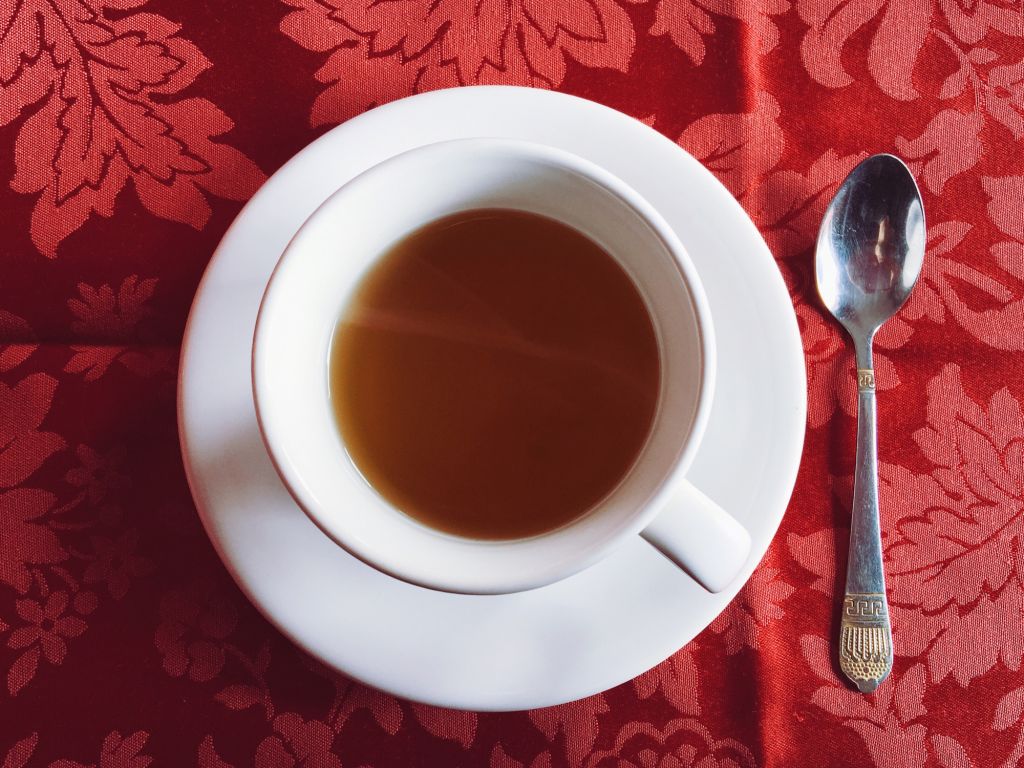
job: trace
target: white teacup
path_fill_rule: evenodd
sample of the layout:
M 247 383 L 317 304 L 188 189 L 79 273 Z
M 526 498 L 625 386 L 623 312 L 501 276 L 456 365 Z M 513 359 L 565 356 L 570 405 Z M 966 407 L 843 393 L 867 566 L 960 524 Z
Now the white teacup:
M 273 463 L 297 503 L 322 530 L 354 556 L 390 575 L 426 587 L 453 592 L 488 594 L 521 591 L 557 581 L 594 564 L 631 536 L 641 535 L 710 591 L 722 591 L 736 576 L 749 556 L 750 538 L 743 527 L 685 479 L 708 421 L 714 384 L 715 350 L 710 314 L 699 278 L 680 242 L 659 214 L 629 186 L 595 164 L 563 151 L 523 141 L 481 138 L 449 141 L 414 149 L 371 168 L 339 189 L 304 224 L 284 252 L 268 284 L 259 313 L 253 345 L 253 389 L 260 427 Z M 658 336 L 662 366 L 660 398 L 651 433 L 635 464 L 615 489 L 592 510 L 564 527 L 531 538 L 496 542 L 460 538 L 428 527 L 390 505 L 363 479 L 348 454 L 328 396 L 329 348 L 337 323 L 361 278 L 392 245 L 422 225 L 449 214 L 473 208 L 511 208 L 555 218 L 591 237 L 619 261 L 644 296 Z

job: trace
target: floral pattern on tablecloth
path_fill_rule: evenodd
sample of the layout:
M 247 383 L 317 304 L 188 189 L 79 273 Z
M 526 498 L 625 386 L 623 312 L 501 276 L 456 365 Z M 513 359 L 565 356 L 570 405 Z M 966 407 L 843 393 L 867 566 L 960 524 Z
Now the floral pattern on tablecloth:
M 0 511 L 0 766 L 132 768 L 194 765 L 203 768 L 478 766 L 489 768 L 749 768 L 753 766 L 1006 767 L 1024 761 L 1024 163 L 1024 7 L 1019 0 L 295 0 L 251 4 L 156 0 L 8 0 L 0 5 Z M 483 83 L 553 88 L 602 102 L 641 119 L 701 159 L 742 203 L 767 240 L 791 291 L 805 347 L 809 393 L 808 436 L 796 490 L 778 537 L 740 596 L 693 643 L 636 680 L 576 703 L 523 713 L 475 714 L 411 704 L 347 680 L 303 656 L 262 619 L 233 584 L 198 525 L 178 454 L 174 399 L 178 344 L 201 271 L 240 205 L 286 159 L 328 128 L 381 103 L 435 88 Z M 882 513 L 896 653 L 891 679 L 867 697 L 844 685 L 831 652 L 844 564 L 853 460 L 854 364 L 849 346 L 814 298 L 812 247 L 822 212 L 845 174 L 868 153 L 894 151 L 910 162 L 925 195 L 929 237 L 923 277 L 906 308 L 877 338 Z

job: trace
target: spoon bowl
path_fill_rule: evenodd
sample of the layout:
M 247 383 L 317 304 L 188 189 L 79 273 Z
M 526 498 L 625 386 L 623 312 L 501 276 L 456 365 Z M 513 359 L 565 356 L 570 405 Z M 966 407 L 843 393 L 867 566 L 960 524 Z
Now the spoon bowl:
M 816 266 L 818 291 L 826 307 L 859 343 L 859 336 L 870 335 L 899 309 L 907 299 L 921 271 L 925 250 L 925 226 L 923 206 L 917 185 L 907 166 L 895 156 L 880 153 L 864 160 L 848 175 L 827 210 L 818 236 Z

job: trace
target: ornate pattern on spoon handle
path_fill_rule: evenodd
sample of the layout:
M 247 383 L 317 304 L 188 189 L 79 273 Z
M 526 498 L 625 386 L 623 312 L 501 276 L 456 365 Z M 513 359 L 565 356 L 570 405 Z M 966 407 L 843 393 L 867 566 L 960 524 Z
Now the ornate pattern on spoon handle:
M 857 373 L 858 383 L 858 389 L 861 391 L 875 389 L 875 379 L 873 369 L 867 368 L 869 369 L 858 369 Z
M 892 650 L 891 633 L 885 594 L 864 594 L 846 593 L 844 600 L 840 634 L 839 659 L 841 668 L 848 678 L 863 692 L 873 691 L 881 680 L 887 676 L 892 664 Z
M 863 692 L 871 692 L 888 676 L 892 665 L 893 649 L 888 607 L 886 600 L 878 502 L 875 379 L 871 359 L 871 337 L 857 344 L 858 368 L 858 419 L 857 450 L 851 523 L 851 537 L 845 596 L 840 626 L 839 659 L 842 672 Z

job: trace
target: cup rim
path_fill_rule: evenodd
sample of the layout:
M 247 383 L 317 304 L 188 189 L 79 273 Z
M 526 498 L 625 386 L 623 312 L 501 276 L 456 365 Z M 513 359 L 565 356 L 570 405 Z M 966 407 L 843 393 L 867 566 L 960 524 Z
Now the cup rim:
M 272 272 L 261 297 L 254 330 L 251 360 L 252 393 L 259 431 L 269 458 L 284 486 L 306 516 L 329 538 L 365 564 L 403 581 L 436 590 L 466 594 L 502 594 L 533 589 L 562 580 L 600 561 L 630 536 L 639 534 L 656 516 L 678 480 L 684 476 L 698 452 L 710 416 L 716 372 L 716 353 L 710 312 L 700 278 L 682 243 L 661 215 L 641 195 L 605 168 L 567 151 L 539 143 L 519 139 L 477 137 L 439 141 L 415 147 L 373 165 L 343 184 L 312 212 L 288 242 Z M 266 386 L 259 361 L 266 356 L 264 332 L 276 313 L 275 283 L 283 268 L 300 255 L 302 236 L 349 196 L 358 193 L 364 179 L 388 167 L 388 171 L 428 152 L 448 151 L 456 147 L 512 149 L 554 162 L 563 169 L 581 175 L 606 190 L 636 214 L 650 228 L 672 258 L 691 301 L 701 359 L 698 390 L 688 433 L 672 459 L 670 470 L 639 510 L 584 556 L 551 570 L 542 577 L 523 577 L 496 582 L 488 579 L 469 581 L 443 574 L 424 575 L 419 569 L 405 567 L 402 562 L 381 557 L 356 536 L 350 536 L 305 488 L 300 471 L 280 452 L 275 420 L 266 417 L 269 410 Z M 479 547 L 521 546 L 570 529 L 590 513 L 562 527 L 531 538 L 497 541 L 462 539 Z M 419 525 L 441 536 L 450 536 L 412 519 Z

